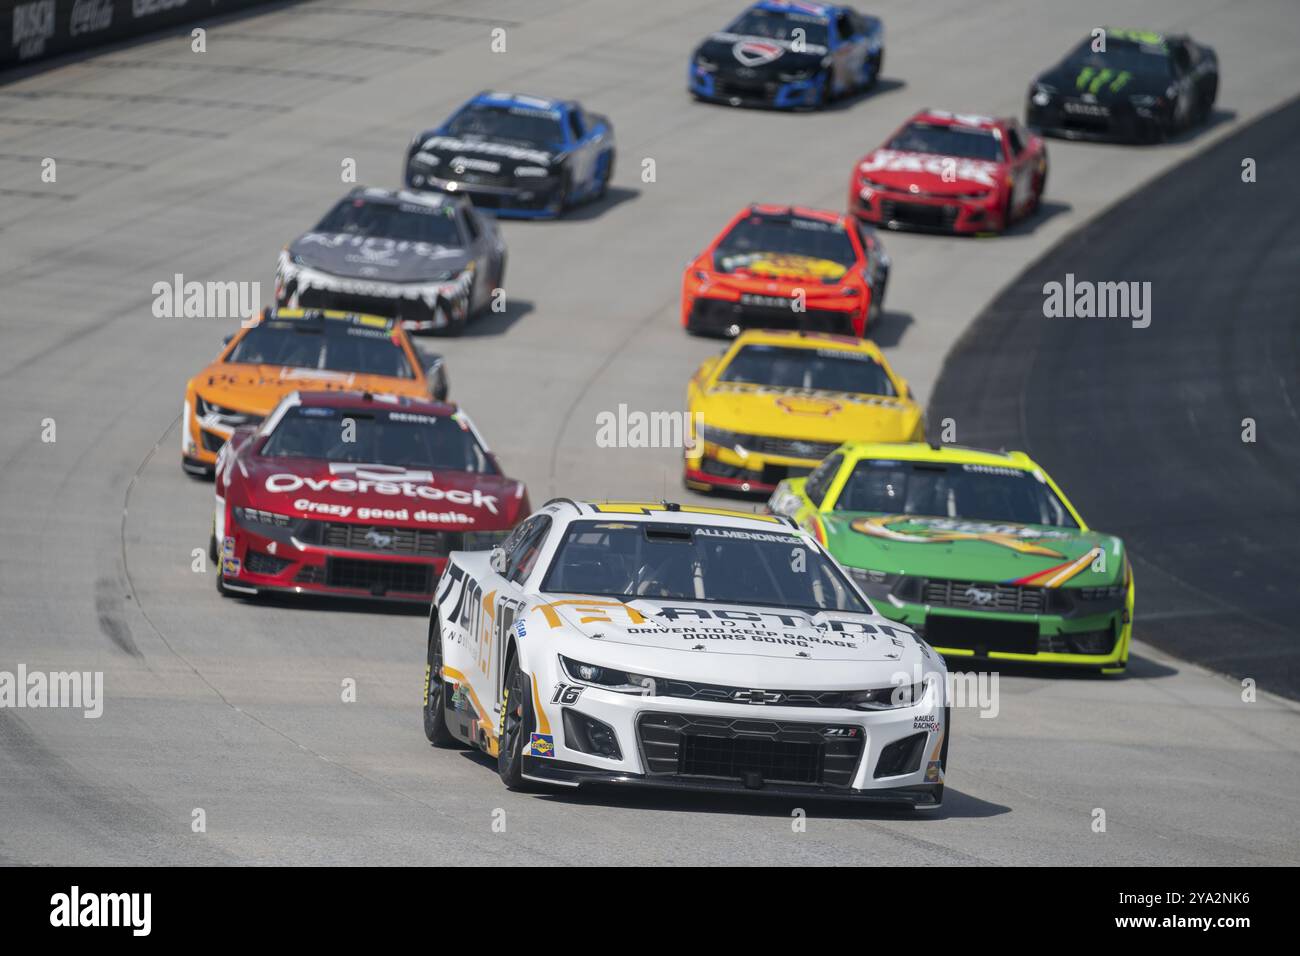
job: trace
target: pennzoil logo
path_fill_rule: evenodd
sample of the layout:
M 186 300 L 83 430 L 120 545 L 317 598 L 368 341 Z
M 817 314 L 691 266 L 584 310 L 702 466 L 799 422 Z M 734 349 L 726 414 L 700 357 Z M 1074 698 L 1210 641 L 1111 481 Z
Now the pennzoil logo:
M 804 255 L 785 253 L 754 252 L 722 257 L 721 264 L 727 272 L 746 272 L 752 275 L 780 279 L 813 278 L 827 280 L 840 280 L 848 270 L 847 266 L 831 260 Z

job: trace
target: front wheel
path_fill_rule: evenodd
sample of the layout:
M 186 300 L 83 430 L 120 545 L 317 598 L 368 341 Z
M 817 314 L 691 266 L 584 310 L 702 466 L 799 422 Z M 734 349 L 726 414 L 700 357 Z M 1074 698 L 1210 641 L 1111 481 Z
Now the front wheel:
M 597 201 L 605 198 L 614 172 L 614 154 L 612 151 L 606 154 L 607 159 L 599 181 L 599 187 L 594 197 Z
M 440 629 L 434 618 L 430 623 L 427 647 L 423 705 L 423 724 L 426 737 L 435 746 L 445 748 L 454 746 L 457 742 L 451 733 L 446 722 L 445 699 L 446 684 L 442 677 L 442 645 Z
M 530 681 L 520 667 L 517 652 L 512 658 L 504 683 L 505 692 L 502 704 L 503 715 L 498 753 L 498 774 L 508 789 L 515 791 L 525 791 L 531 789 L 522 774 L 522 758 L 525 750 L 530 744 L 535 727 L 535 717 L 532 705 Z
M 833 73 L 829 70 L 825 70 L 822 74 L 821 92 L 815 105 L 815 109 L 821 109 L 826 107 L 833 103 L 837 98 L 834 87 L 834 80 Z

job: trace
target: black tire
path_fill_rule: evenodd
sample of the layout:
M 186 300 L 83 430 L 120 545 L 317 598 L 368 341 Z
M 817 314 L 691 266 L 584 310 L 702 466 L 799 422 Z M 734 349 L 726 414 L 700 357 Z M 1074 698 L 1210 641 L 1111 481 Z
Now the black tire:
M 219 564 L 219 556 L 218 545 L 215 533 L 215 522 L 214 527 L 210 535 L 208 550 L 209 561 L 218 567 L 218 571 L 220 571 Z
M 494 289 L 505 289 L 505 283 L 507 260 L 507 254 L 503 253 L 499 262 Z
M 426 667 L 422 710 L 424 733 L 433 746 L 443 748 L 455 747 L 459 744 L 448 728 L 444 703 L 447 683 L 442 680 L 442 653 L 440 629 L 436 613 L 430 619 L 426 656 Z
M 884 309 L 885 297 L 888 284 L 888 272 L 877 288 L 873 290 L 872 301 L 869 307 L 867 323 L 862 338 L 867 339 L 873 339 L 875 331 L 884 315 Z
M 452 318 L 451 310 L 447 304 L 440 302 L 434 309 L 442 308 L 448 319 L 447 325 L 439 329 L 434 329 L 432 334 L 443 337 L 461 337 L 468 323 L 468 303 L 466 310 L 466 314 L 459 320 Z
M 833 104 L 837 99 L 834 87 L 834 78 L 831 69 L 823 70 L 824 83 L 823 92 L 813 109 L 818 110 L 823 109 Z
M 535 789 L 522 777 L 522 760 L 524 749 L 529 742 L 535 727 L 535 717 L 532 704 L 531 683 L 519 665 L 517 653 L 511 657 L 504 684 L 505 698 L 502 703 L 503 714 L 498 755 L 498 773 L 503 783 L 509 790 L 526 792 Z
M 594 201 L 599 201 L 605 198 L 614 172 L 615 155 L 612 149 L 608 154 L 609 159 L 603 176 L 599 188 L 593 197 Z
M 560 187 L 556 197 L 556 206 L 554 214 L 554 218 L 558 218 L 562 217 L 569 207 L 569 200 L 572 190 L 572 183 L 569 177 L 566 175 Z
M 1035 213 L 1040 209 L 1045 192 L 1048 179 L 1049 167 L 1046 162 L 1038 181 L 1034 199 L 1027 215 Z

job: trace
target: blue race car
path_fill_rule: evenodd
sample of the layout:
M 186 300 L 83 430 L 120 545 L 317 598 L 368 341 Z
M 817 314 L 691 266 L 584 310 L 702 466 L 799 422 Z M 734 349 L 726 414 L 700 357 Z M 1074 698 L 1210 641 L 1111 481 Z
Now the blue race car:
M 408 189 L 441 191 L 469 196 L 477 208 L 505 217 L 550 218 L 559 216 L 565 208 L 604 196 L 613 174 L 615 158 L 614 132 L 608 117 L 586 111 L 579 103 L 510 93 L 482 92 L 470 100 L 441 125 L 414 136 L 408 150 L 403 179 Z
M 688 89 L 696 98 L 733 105 L 763 105 L 778 108 L 816 109 L 836 98 L 872 86 L 879 77 L 884 57 L 883 24 L 879 18 L 864 15 L 849 7 L 782 0 L 764 0 L 748 8 L 724 30 L 709 37 L 695 50 L 689 70 Z

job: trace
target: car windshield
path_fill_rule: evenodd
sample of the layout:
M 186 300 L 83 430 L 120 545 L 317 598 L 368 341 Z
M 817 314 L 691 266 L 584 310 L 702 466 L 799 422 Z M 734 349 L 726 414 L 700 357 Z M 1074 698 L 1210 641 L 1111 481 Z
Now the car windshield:
M 560 115 L 557 111 L 522 107 L 476 104 L 463 109 L 447 125 L 447 134 L 458 137 L 479 137 L 495 141 L 506 141 L 539 147 L 553 147 L 564 142 L 564 134 Z
M 726 273 L 744 272 L 773 277 L 812 275 L 827 281 L 838 281 L 858 259 L 846 229 L 841 224 L 797 217 L 751 214 L 741 219 L 720 242 L 715 253 L 715 268 Z
M 240 364 L 261 364 L 330 372 L 380 375 L 408 379 L 415 379 L 415 373 L 405 352 L 396 339 L 398 333 L 354 324 L 348 320 L 334 319 L 309 320 L 273 319 L 250 328 L 238 342 L 225 361 Z
M 542 590 L 633 600 L 638 598 L 684 600 L 731 604 L 752 604 L 817 611 L 832 609 L 870 614 L 870 609 L 853 590 L 838 567 L 794 533 L 684 524 L 589 520 L 571 522 L 542 583 Z
M 748 345 L 741 348 L 719 376 L 719 381 L 882 396 L 893 396 L 897 394 L 892 382 L 882 366 L 870 354 L 835 349 L 792 348 L 768 345 Z
M 265 443 L 260 453 L 263 457 L 312 459 L 333 462 L 374 463 L 405 468 L 495 474 L 496 469 L 466 422 L 454 416 L 437 416 L 415 413 L 315 406 L 296 406 L 287 411 Z
M 1167 76 L 1171 72 L 1169 52 L 1162 39 L 1152 36 L 1149 42 L 1121 39 L 1108 35 L 1105 51 L 1094 51 L 1092 38 L 1084 39 L 1066 58 L 1066 65 L 1081 72 L 1091 66 L 1094 76 L 1102 70 L 1109 70 L 1111 78 L 1117 78 L 1122 73 L 1146 75 Z
M 757 37 L 794 42 L 800 39 L 808 46 L 826 47 L 828 39 L 828 22 L 823 18 L 786 12 L 752 9 L 742 14 L 725 32 L 742 36 Z
M 1001 145 L 992 130 L 961 126 L 914 122 L 907 126 L 887 143 L 887 148 L 891 150 L 924 153 L 994 162 L 999 162 L 1003 159 Z
M 458 248 L 463 245 L 455 220 L 453 206 L 428 206 L 417 203 L 374 202 L 360 197 L 341 200 L 318 224 L 315 231 L 320 233 L 353 235 L 369 238 L 381 238 L 423 243 L 444 248 Z
M 968 519 L 1074 528 L 1079 527 L 1061 500 L 1045 482 L 1039 480 L 1034 473 L 1016 468 L 966 464 L 960 465 L 884 460 L 862 460 L 854 468 L 834 505 L 834 510 Z

